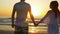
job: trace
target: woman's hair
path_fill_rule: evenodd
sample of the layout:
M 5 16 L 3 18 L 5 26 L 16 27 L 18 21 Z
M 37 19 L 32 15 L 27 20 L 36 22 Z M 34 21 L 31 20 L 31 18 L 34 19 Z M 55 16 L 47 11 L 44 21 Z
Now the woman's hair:
M 56 19 L 58 14 L 59 16 L 60 14 L 58 7 L 59 5 L 57 1 L 52 1 L 50 4 L 50 8 L 54 11 L 55 15 Z
M 57 1 L 52 1 L 50 4 L 50 8 L 52 9 L 53 8 L 58 8 L 59 5 Z

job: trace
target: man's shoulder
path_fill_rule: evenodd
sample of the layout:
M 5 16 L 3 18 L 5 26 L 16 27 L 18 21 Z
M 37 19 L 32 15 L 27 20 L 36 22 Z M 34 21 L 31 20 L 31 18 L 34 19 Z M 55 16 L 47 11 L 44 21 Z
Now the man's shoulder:
M 15 3 L 14 6 L 18 5 L 20 3 Z
M 27 3 L 25 4 L 29 5 L 31 4 Z
M 17 2 L 19 3 L 15 3 L 15 5 L 21 5 L 19 4 L 23 2 Z M 30 6 L 30 4 L 25 2 L 23 4 Z
M 25 2 L 26 5 L 30 6 L 30 4 Z

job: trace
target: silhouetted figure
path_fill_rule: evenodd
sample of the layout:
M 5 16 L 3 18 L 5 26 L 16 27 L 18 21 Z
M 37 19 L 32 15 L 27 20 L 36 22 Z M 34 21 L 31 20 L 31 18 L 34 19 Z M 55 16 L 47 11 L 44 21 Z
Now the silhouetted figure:
M 12 27 L 16 26 L 15 27 L 15 31 L 14 34 L 28 34 L 28 23 L 26 23 L 26 20 L 28 12 L 29 12 L 31 18 L 34 24 L 35 24 L 34 19 L 34 18 L 31 12 L 31 8 L 29 4 L 25 2 L 24 1 L 26 0 L 21 0 L 21 2 L 16 3 L 14 6 L 12 14 Z M 14 24 L 14 16 L 16 12 L 16 22 Z
M 59 32 L 58 23 L 59 19 L 57 18 L 60 18 L 60 13 L 58 7 L 59 5 L 57 1 L 52 1 L 50 4 L 51 11 L 50 9 L 45 16 L 44 15 L 44 19 L 43 17 L 42 19 L 37 25 L 40 23 L 46 21 L 44 20 L 47 19 L 49 20 L 46 20 L 47 21 L 48 29 L 48 34 L 58 34 Z

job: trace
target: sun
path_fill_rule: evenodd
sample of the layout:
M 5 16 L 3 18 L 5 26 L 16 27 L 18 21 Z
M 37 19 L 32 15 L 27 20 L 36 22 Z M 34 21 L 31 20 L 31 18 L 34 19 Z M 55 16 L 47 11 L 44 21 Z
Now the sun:
M 38 16 L 39 15 L 39 11 L 37 9 L 33 8 L 32 9 L 32 13 L 34 16 Z
M 34 17 L 40 17 L 42 13 L 42 7 L 39 5 L 32 3 L 31 4 L 31 10 Z M 30 17 L 29 13 L 28 16 L 29 17 Z
M 40 16 L 41 12 L 41 9 L 38 7 L 32 7 L 32 12 L 33 16 Z
M 42 11 L 41 8 L 34 6 L 32 6 L 31 11 L 32 9 L 32 13 L 34 17 L 39 17 L 40 16 Z M 29 13 L 28 12 L 28 17 L 30 17 Z

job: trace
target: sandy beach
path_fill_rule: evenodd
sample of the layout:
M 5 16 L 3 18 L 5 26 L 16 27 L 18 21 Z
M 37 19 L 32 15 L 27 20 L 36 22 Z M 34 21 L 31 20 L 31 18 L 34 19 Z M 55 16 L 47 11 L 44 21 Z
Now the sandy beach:
M 12 26 L 6 25 L 0 25 L 0 34 L 13 34 L 14 29 L 12 28 L 10 27 Z
M 0 34 L 14 34 L 14 28 L 13 28 L 9 25 L 0 25 Z M 47 34 L 45 33 L 28 33 L 31 34 Z
M 2 24 L 2 26 L 0 23 L 0 34 L 14 34 L 14 28 L 11 27 L 11 25 L 5 24 L 6 25 Z M 47 31 L 41 31 L 41 29 L 37 32 L 39 33 L 34 32 L 36 33 L 31 33 L 31 32 L 28 34 L 47 34 Z M 59 30 L 60 32 L 60 27 Z M 42 29 L 43 29 L 43 28 L 42 27 Z M 31 30 L 32 30 L 32 29 L 31 28 Z M 37 28 L 37 30 L 38 30 L 38 29 Z

